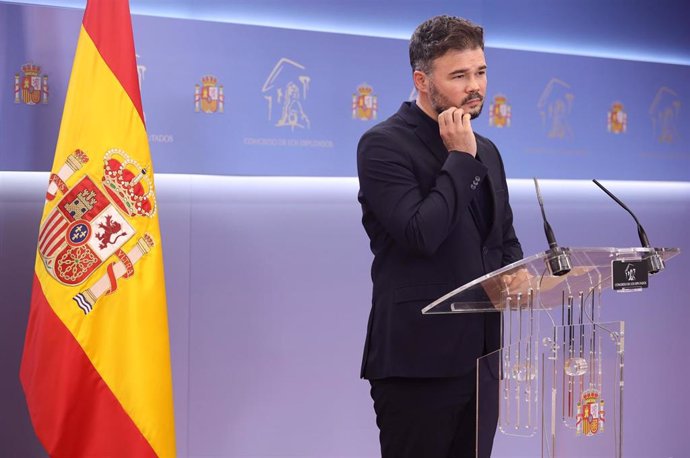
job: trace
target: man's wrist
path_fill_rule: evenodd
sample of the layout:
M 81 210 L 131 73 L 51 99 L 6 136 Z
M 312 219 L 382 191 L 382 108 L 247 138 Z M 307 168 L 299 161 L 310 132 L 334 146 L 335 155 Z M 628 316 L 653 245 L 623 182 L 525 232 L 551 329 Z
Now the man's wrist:
M 470 156 L 474 157 L 475 155 L 469 152 L 461 150 L 456 149 L 452 149 L 448 151 L 450 152 L 448 153 L 453 153 L 466 154 Z

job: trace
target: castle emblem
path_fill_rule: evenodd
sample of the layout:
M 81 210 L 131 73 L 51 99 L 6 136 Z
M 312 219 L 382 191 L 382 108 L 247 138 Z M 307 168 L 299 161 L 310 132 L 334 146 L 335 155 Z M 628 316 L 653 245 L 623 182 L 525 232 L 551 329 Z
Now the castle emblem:
M 307 99 L 311 78 L 306 74 L 304 66 L 292 60 L 285 58 L 281 58 L 270 73 L 262 88 L 263 93 L 268 105 L 268 120 L 275 123 L 275 127 L 289 127 L 293 132 L 295 128 L 307 129 L 311 127 L 310 120 L 304 108 L 304 103 Z
M 649 112 L 652 122 L 654 133 L 659 143 L 673 143 L 679 138 L 679 123 L 680 119 L 681 100 L 677 92 L 667 87 L 661 87 L 658 91 L 650 107 Z
M 552 78 L 546 86 L 542 93 L 538 102 L 538 107 L 542 120 L 543 124 L 547 131 L 547 137 L 552 138 L 563 139 L 572 137 L 573 133 L 570 120 L 575 96 L 569 84 L 556 78 Z
M 612 105 L 610 110 L 607 115 L 607 128 L 608 132 L 616 134 L 625 133 L 627 129 L 627 114 L 624 110 L 624 105 L 620 102 L 614 102 Z
M 195 84 L 195 112 L 203 111 L 205 113 L 224 112 L 224 95 L 223 86 L 218 84 L 218 80 L 215 76 L 207 75 L 202 78 L 202 85 Z
M 352 99 L 352 118 L 366 121 L 378 118 L 377 117 L 377 112 L 378 108 L 377 95 L 373 94 L 373 88 L 367 84 L 363 83 L 357 87 L 357 93 L 353 94 Z
M 21 67 L 21 73 L 15 73 L 14 96 L 15 94 L 14 103 L 23 103 L 28 105 L 47 104 L 49 91 L 47 75 L 41 75 L 41 66 L 28 63 Z
M 53 210 L 47 215 L 39 230 L 38 251 L 48 274 L 61 284 L 69 286 L 77 286 L 86 282 L 102 265 L 106 267 L 100 278 L 88 288 L 81 291 L 73 298 L 79 308 L 86 314 L 91 312 L 97 300 L 102 296 L 116 291 L 119 278 L 128 278 L 134 274 L 134 266 L 138 260 L 152 249 L 155 243 L 149 234 L 139 235 L 131 223 L 133 218 L 152 217 L 156 211 L 156 202 L 152 183 L 145 170 L 122 150 L 110 149 L 104 156 L 103 175 L 100 184 L 86 174 L 70 188 L 66 183 L 90 158 L 80 149 L 70 155 L 58 173 L 51 176 L 47 196 L 47 200 L 54 200 L 58 192 L 65 193 Z M 131 240 L 130 249 L 125 251 L 125 247 Z
M 510 127 L 511 121 L 511 107 L 507 101 L 507 97 L 501 94 L 497 94 L 494 98 L 490 106 L 489 119 L 489 125 L 499 128 Z
M 600 392 L 594 389 L 590 389 L 583 392 L 580 400 L 577 404 L 577 409 L 576 426 L 578 435 L 593 436 L 604 432 L 605 413 L 604 408 L 604 401 L 600 399 Z

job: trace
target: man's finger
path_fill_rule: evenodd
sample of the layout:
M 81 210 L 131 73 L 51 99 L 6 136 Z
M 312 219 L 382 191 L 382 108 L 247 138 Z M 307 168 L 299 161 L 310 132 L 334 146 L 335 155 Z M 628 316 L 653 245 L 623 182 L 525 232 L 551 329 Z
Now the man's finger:
M 445 125 L 450 121 L 452 121 L 452 112 L 449 110 L 445 110 L 439 114 L 438 119 L 439 124 L 444 125 Z

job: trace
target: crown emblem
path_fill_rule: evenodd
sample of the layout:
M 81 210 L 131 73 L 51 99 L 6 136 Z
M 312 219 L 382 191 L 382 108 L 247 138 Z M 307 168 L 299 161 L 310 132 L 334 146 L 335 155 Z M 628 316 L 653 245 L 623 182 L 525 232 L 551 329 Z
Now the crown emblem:
M 22 72 L 27 76 L 36 76 L 40 74 L 41 67 L 37 65 L 28 63 L 21 67 Z
M 357 89 L 360 95 L 365 96 L 372 94 L 373 90 L 373 88 L 367 84 L 365 83 L 357 87 Z
M 214 86 L 217 84 L 218 80 L 215 76 L 211 75 L 207 75 L 202 77 L 202 84 L 207 87 L 210 86 Z
M 585 402 L 586 403 L 590 403 L 594 401 L 598 400 L 599 395 L 595 392 L 585 392 L 582 397 Z
M 148 174 L 148 170 L 142 167 L 122 150 L 114 148 L 107 151 L 104 157 L 104 170 L 103 183 L 105 189 L 116 205 L 130 216 L 143 216 L 152 217 L 156 211 L 156 205 L 152 182 Z

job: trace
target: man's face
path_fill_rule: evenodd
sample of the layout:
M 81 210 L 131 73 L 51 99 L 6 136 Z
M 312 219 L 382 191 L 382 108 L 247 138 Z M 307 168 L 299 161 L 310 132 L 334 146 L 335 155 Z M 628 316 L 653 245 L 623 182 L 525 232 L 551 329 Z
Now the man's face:
M 458 107 L 471 114 L 471 119 L 478 117 L 482 109 L 487 86 L 486 65 L 484 51 L 480 48 L 469 50 L 452 50 L 433 61 L 431 73 L 428 80 L 428 96 L 432 109 L 439 114 L 451 107 Z

